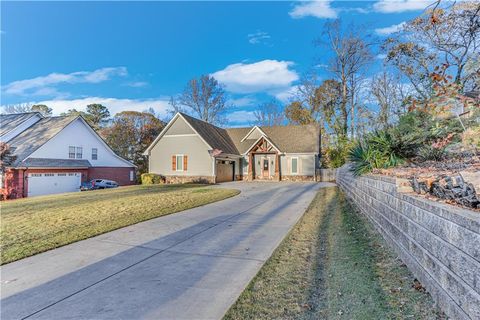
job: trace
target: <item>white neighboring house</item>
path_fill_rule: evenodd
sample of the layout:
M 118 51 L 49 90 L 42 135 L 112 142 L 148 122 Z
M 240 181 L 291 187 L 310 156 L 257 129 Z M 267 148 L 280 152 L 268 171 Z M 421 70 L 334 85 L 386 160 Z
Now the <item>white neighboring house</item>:
M 14 158 L 6 165 L 5 172 L 2 176 L 2 188 L 9 190 L 10 197 L 15 198 L 67 192 L 78 191 L 81 183 L 93 179 L 107 179 L 116 181 L 121 185 L 135 184 L 135 165 L 117 155 L 81 116 L 73 117 L 44 117 L 39 113 L 33 113 L 9 114 L 0 115 L 0 141 L 7 143 Z

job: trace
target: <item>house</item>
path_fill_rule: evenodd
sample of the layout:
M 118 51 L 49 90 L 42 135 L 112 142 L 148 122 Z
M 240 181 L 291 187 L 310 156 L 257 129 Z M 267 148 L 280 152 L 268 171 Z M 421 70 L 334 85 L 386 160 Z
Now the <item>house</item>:
M 32 112 L 17 114 L 6 114 L 0 115 L 0 141 L 6 143 L 11 151 L 12 160 L 5 164 L 5 171 L 2 177 L 2 189 L 11 190 L 10 197 L 17 198 L 74 191 L 78 191 L 82 182 L 96 178 L 115 180 L 121 185 L 135 184 L 135 166 L 131 163 L 115 154 L 112 150 L 81 116 L 74 117 L 43 117 L 40 113 Z
M 320 164 L 320 128 L 316 125 L 292 126 L 252 127 L 223 129 L 182 113 L 177 113 L 143 154 L 149 157 L 149 173 L 164 175 L 168 183 L 201 181 L 211 183 L 239 180 L 275 180 L 311 181 L 316 180 L 316 174 Z

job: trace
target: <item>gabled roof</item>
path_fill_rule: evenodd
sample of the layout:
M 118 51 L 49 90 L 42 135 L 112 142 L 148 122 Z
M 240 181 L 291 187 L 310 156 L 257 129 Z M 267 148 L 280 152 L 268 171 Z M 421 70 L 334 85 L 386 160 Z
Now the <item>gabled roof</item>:
M 251 139 L 251 135 L 256 131 L 258 131 L 262 136 L 266 136 L 266 135 L 263 131 L 259 126 L 253 126 L 250 131 L 242 138 L 241 142 L 245 141 L 243 140 Z
M 282 153 L 319 153 L 320 137 L 320 130 L 318 125 L 306 125 L 270 126 L 235 128 L 224 129 L 182 113 L 177 113 L 158 136 L 147 149 L 144 154 L 148 156 L 148 153 L 178 117 L 182 117 L 210 148 L 220 150 L 223 154 L 240 155 L 245 154 L 259 139 L 250 138 L 249 135 L 254 129 L 258 129 L 260 133 L 264 136 Z
M 223 152 L 229 154 L 239 154 L 234 143 L 228 134 L 226 130 L 213 125 L 204 121 L 194 118 L 183 113 L 180 113 L 183 117 L 203 139 L 214 149 L 222 150 Z
M 232 154 L 243 154 L 249 150 L 258 139 L 248 139 L 248 135 L 257 127 L 281 152 L 292 153 L 319 153 L 319 141 L 320 131 L 318 125 L 298 125 L 276 126 L 267 126 L 223 129 L 206 122 L 181 113 L 181 114 L 189 123 L 208 143 L 212 148 L 221 150 L 225 153 Z
M 77 118 L 73 116 L 67 117 L 60 116 L 58 117 L 50 117 L 44 118 L 39 121 L 15 137 L 8 143 L 12 150 L 16 158 L 12 166 L 16 166 L 31 154 L 52 138 L 70 123 Z
M 36 112 L 30 112 L 26 113 L 6 114 L 0 114 L 0 136 L 2 136 L 14 129 L 22 123 L 34 116 L 38 116 L 42 117 L 40 113 Z
M 264 132 L 267 137 L 281 152 L 290 153 L 319 153 L 319 141 L 320 131 L 318 125 L 289 125 L 287 126 L 264 126 L 258 127 Z M 231 138 L 240 154 L 244 154 L 258 139 L 248 139 L 242 140 L 251 130 L 250 126 L 245 128 L 231 128 L 226 130 Z

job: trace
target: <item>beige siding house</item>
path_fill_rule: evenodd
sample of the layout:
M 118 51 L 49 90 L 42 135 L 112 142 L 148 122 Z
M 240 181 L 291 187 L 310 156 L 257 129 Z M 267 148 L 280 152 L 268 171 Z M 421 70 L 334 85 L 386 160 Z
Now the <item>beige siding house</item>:
M 183 182 L 206 182 L 213 183 L 237 180 L 281 180 L 304 181 L 315 180 L 319 166 L 320 134 L 319 127 L 315 125 L 296 126 L 252 127 L 223 129 L 182 113 L 177 113 L 145 152 L 149 159 L 149 173 L 164 175 L 168 183 Z

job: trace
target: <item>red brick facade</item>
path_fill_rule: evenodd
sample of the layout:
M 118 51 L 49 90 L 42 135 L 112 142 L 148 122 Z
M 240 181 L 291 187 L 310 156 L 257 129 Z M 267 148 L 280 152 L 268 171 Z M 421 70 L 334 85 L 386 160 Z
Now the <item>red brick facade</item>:
M 136 184 L 135 169 L 132 167 L 92 167 L 88 169 L 88 180 L 95 179 L 103 179 L 112 180 L 116 181 L 120 185 L 131 185 Z M 131 182 L 130 178 L 130 172 L 133 171 L 133 178 Z
M 135 170 L 133 167 L 93 167 L 86 169 L 28 169 L 9 169 L 5 175 L 4 189 L 13 188 L 9 198 L 22 198 L 27 196 L 28 192 L 28 173 L 70 173 L 72 172 L 81 173 L 82 177 L 80 181 L 84 182 L 93 179 L 102 179 L 113 180 L 122 185 L 131 185 L 136 183 Z M 130 172 L 133 171 L 133 181 L 130 180 Z M 12 179 L 6 178 L 10 175 L 13 175 Z

